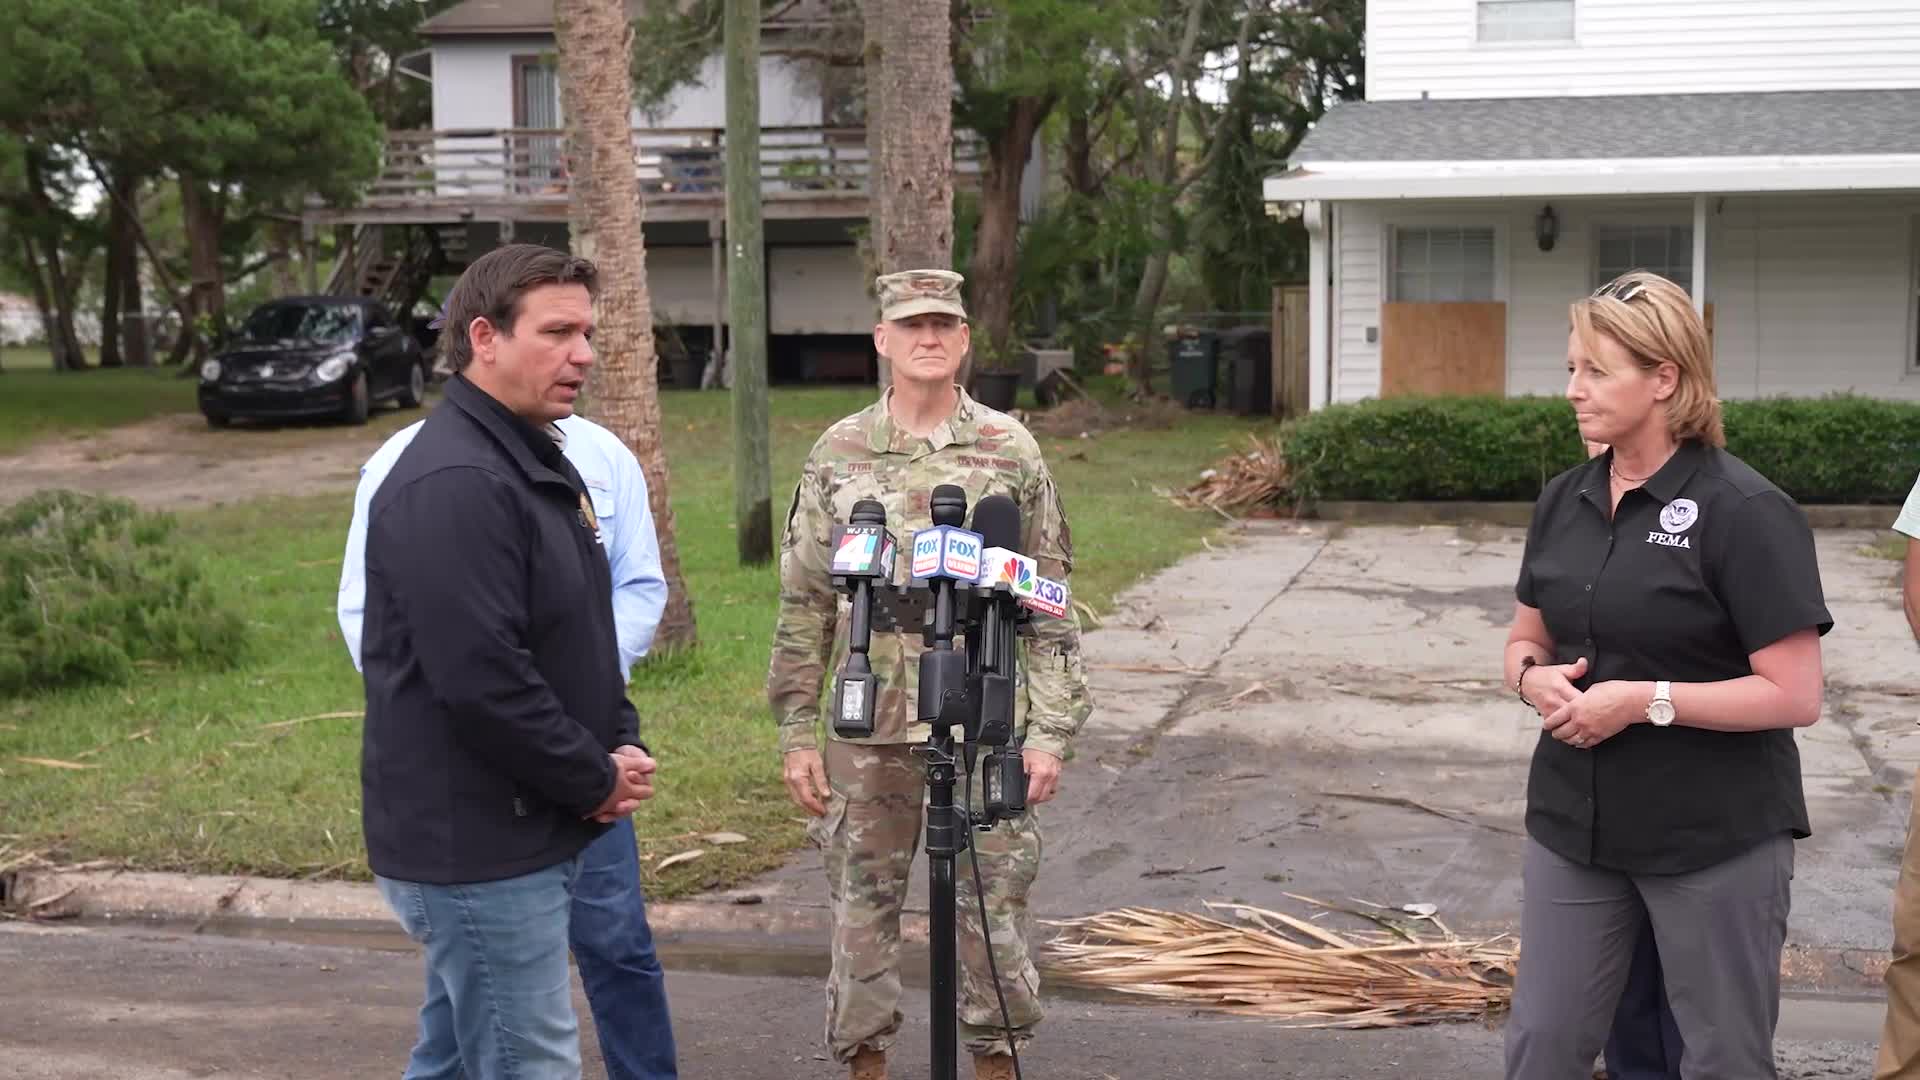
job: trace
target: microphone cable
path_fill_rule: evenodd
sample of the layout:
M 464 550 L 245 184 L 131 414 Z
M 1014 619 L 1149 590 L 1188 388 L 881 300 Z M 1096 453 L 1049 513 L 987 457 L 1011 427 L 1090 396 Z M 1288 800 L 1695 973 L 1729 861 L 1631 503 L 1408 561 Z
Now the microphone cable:
M 981 927 L 988 968 L 999 1006 L 1016 1080 L 1024 1080 L 1016 1047 L 1009 1011 L 994 958 L 983 883 L 978 854 L 978 839 L 976 835 L 968 845 L 972 873 L 981 920 Z M 965 761 L 963 796 L 971 827 L 972 800 L 974 773 L 974 764 L 970 757 Z

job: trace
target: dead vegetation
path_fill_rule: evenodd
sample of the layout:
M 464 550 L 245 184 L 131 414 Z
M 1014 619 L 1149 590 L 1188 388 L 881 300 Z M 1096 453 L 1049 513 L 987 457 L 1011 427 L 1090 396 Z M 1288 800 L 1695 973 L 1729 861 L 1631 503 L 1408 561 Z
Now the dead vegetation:
M 1043 411 L 1025 412 L 1018 418 L 1036 436 L 1058 438 L 1095 437 L 1109 430 L 1169 430 L 1178 425 L 1187 411 L 1170 399 L 1156 398 L 1140 402 L 1124 402 L 1104 405 L 1091 397 L 1080 396 Z
M 1176 501 L 1187 506 L 1209 509 L 1234 517 L 1277 511 L 1287 503 L 1291 490 L 1288 469 L 1277 436 L 1249 435 L 1247 448 L 1226 458 L 1202 473 L 1200 479 L 1177 496 Z
M 1232 919 L 1132 907 L 1048 924 L 1064 931 L 1049 947 L 1052 971 L 1069 982 L 1230 1013 L 1278 1019 L 1300 1027 L 1374 1028 L 1488 1019 L 1509 1007 L 1519 943 L 1506 935 L 1483 941 L 1458 938 L 1437 919 L 1430 904 L 1393 909 L 1358 901 L 1362 908 L 1347 909 L 1287 893 L 1289 898 L 1320 909 L 1314 920 L 1338 913 L 1371 925 L 1369 929 L 1336 933 L 1309 920 L 1244 904 L 1207 902 L 1209 911 L 1231 913 Z

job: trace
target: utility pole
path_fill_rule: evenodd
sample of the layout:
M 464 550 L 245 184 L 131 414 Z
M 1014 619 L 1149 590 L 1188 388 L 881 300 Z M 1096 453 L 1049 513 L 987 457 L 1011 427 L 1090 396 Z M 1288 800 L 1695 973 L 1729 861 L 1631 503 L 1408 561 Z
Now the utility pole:
M 770 562 L 773 553 L 766 324 L 765 251 L 763 240 L 759 110 L 760 0 L 726 0 L 724 24 L 726 131 L 727 268 L 732 350 L 730 360 L 733 430 L 736 531 L 739 559 L 744 566 Z

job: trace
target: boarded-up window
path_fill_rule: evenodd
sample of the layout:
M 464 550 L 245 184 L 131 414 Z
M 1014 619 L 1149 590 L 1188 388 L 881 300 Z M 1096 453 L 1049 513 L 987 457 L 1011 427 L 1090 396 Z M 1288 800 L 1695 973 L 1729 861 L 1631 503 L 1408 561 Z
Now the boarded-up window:
M 1630 270 L 1647 270 L 1667 278 L 1685 289 L 1691 290 L 1693 261 L 1693 231 L 1691 225 L 1600 225 L 1596 231 L 1595 288 Z
M 1575 18 L 1575 0 L 1479 0 L 1477 7 L 1477 40 L 1484 43 L 1538 41 L 1570 41 L 1574 38 Z
M 1446 226 L 1438 227 L 1395 227 L 1392 245 L 1391 301 L 1407 302 L 1481 302 L 1495 299 L 1495 236 L 1493 227 Z

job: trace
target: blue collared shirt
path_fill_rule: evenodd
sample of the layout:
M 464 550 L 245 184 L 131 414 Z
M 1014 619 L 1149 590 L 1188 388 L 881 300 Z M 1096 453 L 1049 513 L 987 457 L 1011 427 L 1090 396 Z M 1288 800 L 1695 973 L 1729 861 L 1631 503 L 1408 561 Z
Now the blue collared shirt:
M 557 422 L 565 437 L 564 453 L 588 486 L 610 563 L 617 642 L 623 675 L 648 652 L 666 602 L 667 588 L 661 569 L 658 544 L 644 476 L 633 453 L 610 431 L 577 415 Z M 368 511 L 375 492 L 420 428 L 418 421 L 393 435 L 362 467 L 345 549 L 337 609 L 342 634 L 356 668 L 361 666 L 360 646 L 365 597 L 364 559 Z

